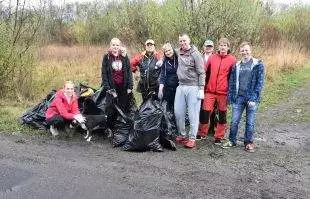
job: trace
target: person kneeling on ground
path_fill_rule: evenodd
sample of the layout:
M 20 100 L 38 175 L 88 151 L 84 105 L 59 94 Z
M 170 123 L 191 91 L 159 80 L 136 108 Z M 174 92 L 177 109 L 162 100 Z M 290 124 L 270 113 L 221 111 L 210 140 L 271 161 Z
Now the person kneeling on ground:
M 71 121 L 75 120 L 79 122 L 80 123 L 85 123 L 85 117 L 83 117 L 79 110 L 77 97 L 74 90 L 74 83 L 71 81 L 66 81 L 63 88 L 57 91 L 55 96 L 45 114 L 47 123 L 50 127 L 50 131 L 54 137 L 58 136 L 59 134 L 59 130 L 65 130 L 67 124 L 68 125 L 69 125 Z

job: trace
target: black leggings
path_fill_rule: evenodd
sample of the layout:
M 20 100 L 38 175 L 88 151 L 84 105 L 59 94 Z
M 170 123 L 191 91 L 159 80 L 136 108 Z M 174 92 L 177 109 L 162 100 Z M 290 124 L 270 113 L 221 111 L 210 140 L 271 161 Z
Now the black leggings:
M 120 109 L 125 113 L 128 113 L 130 109 L 130 100 L 131 94 L 129 94 L 127 93 L 127 89 L 122 86 L 115 85 L 115 89 L 117 94 L 117 104 Z
M 167 87 L 164 87 L 163 94 L 163 99 L 167 101 L 167 104 L 170 111 L 173 111 L 174 109 L 174 104 L 176 89 Z
M 64 129 L 66 125 L 70 124 L 71 120 L 68 120 L 59 115 L 55 115 L 53 116 L 49 119 L 46 121 L 48 125 L 53 125 L 55 128 L 60 129 Z

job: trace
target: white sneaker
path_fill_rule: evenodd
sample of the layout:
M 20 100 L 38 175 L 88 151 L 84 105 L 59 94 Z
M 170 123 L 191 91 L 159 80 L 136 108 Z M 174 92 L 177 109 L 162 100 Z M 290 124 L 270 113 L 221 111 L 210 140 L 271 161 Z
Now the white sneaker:
M 54 127 L 52 124 L 50 127 L 50 131 L 54 137 L 59 135 L 59 131 L 55 128 Z

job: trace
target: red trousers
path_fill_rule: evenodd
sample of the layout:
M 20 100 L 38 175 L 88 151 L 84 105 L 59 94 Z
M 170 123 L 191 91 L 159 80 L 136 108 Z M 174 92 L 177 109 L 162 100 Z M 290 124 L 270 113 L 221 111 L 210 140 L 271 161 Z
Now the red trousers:
M 205 98 L 203 102 L 202 109 L 206 112 L 207 116 L 206 121 L 200 123 L 198 131 L 198 135 L 202 136 L 206 136 L 207 133 L 209 129 L 209 123 L 210 115 L 214 108 L 214 105 L 217 101 L 217 106 L 220 114 L 219 121 L 215 130 L 214 139 L 219 140 L 220 140 L 224 139 L 225 135 L 226 126 L 226 122 L 227 102 L 227 95 L 218 95 L 207 93 L 206 92 L 205 97 Z

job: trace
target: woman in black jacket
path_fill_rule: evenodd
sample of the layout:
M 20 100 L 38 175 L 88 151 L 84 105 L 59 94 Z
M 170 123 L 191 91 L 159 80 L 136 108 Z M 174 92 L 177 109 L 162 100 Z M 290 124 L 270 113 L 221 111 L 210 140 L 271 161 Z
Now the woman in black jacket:
M 116 89 L 117 96 L 118 101 L 118 105 L 124 112 L 128 112 L 130 107 L 129 104 L 129 97 L 132 93 L 133 84 L 132 75 L 130 68 L 130 62 L 126 52 L 122 50 L 121 41 L 117 38 L 113 38 L 110 43 L 110 47 L 106 53 L 103 58 L 101 72 L 102 82 L 102 86 L 104 90 Z
M 179 84 L 178 81 L 177 71 L 178 65 L 178 58 L 176 53 L 169 42 L 163 45 L 164 57 L 163 63 L 161 67 L 159 92 L 158 95 L 159 99 L 162 99 L 167 101 L 168 106 L 170 110 L 173 110 L 176 90 Z

